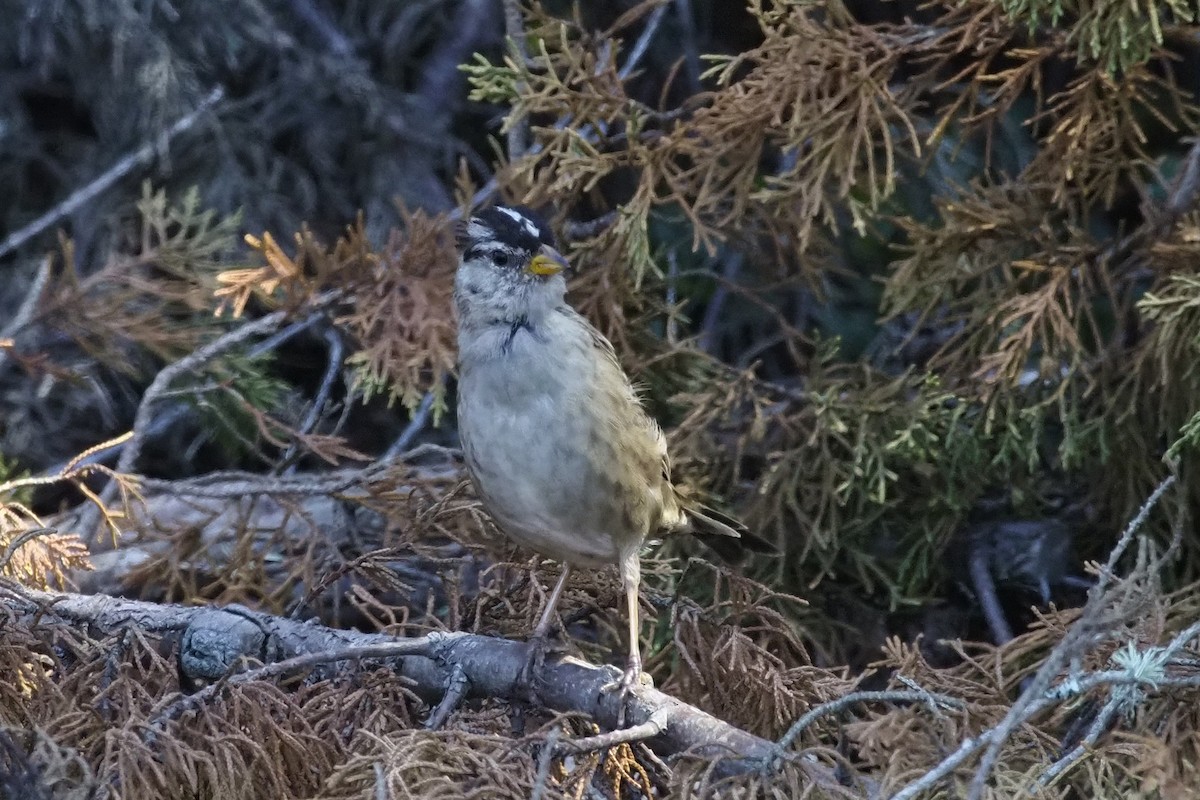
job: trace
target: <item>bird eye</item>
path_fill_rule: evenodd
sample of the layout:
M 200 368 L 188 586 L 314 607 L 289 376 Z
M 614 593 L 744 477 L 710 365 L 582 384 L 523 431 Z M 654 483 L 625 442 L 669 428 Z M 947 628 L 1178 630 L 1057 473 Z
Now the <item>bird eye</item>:
M 496 266 L 501 267 L 507 267 L 510 261 L 510 257 L 508 253 L 504 251 L 498 251 L 493 254 L 493 261 Z

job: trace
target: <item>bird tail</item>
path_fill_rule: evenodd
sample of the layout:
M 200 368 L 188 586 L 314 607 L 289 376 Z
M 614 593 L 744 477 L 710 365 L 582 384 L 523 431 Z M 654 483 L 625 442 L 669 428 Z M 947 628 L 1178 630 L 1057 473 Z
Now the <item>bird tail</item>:
M 743 523 L 711 507 L 701 504 L 691 503 L 685 509 L 689 532 L 724 560 L 733 564 L 739 563 L 747 552 L 778 554 L 778 550 L 768 542 L 750 531 Z

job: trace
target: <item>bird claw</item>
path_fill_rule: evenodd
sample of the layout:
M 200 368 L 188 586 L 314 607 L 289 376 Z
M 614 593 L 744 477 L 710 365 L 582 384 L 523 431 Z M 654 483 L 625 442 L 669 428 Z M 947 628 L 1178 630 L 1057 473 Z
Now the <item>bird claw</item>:
M 617 728 L 623 728 L 625 721 L 625 709 L 628 696 L 635 687 L 653 687 L 653 679 L 648 673 L 642 672 L 640 659 L 631 659 L 626 668 L 616 679 L 602 686 L 600 691 L 606 695 L 617 691 Z

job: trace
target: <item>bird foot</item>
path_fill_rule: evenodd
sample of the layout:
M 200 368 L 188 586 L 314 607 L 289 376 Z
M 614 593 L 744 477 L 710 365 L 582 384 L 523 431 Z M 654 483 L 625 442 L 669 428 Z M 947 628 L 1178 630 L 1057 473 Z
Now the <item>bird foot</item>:
M 625 723 L 625 714 L 626 702 L 631 691 L 636 687 L 653 687 L 653 680 L 651 676 L 641 670 L 641 662 L 639 658 L 630 658 L 626 668 L 617 679 L 601 687 L 601 692 L 607 694 L 614 692 L 618 692 L 617 699 L 618 708 L 617 717 L 617 728 L 623 728 Z

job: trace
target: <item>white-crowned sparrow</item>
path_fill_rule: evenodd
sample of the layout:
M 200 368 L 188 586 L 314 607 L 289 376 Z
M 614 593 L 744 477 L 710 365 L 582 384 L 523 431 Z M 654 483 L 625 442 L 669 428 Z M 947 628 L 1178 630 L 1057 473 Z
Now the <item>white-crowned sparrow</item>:
M 673 486 L 665 438 L 656 422 L 646 414 L 609 341 L 564 301 L 566 259 L 555 250 L 549 230 L 525 210 L 493 206 L 459 225 L 455 235 L 461 258 L 455 283 L 459 352 L 458 423 L 467 469 L 484 506 L 507 536 L 545 556 L 565 563 L 533 635 L 543 639 L 553 626 L 554 610 L 572 567 L 617 566 L 626 596 L 631 654 L 621 684 L 627 688 L 639 679 L 641 668 L 638 630 L 639 550 L 649 535 L 689 532 L 706 540 L 720 555 L 729 555 L 729 545 L 743 544 L 754 550 L 769 547 L 738 523 L 708 508 L 684 502 Z

